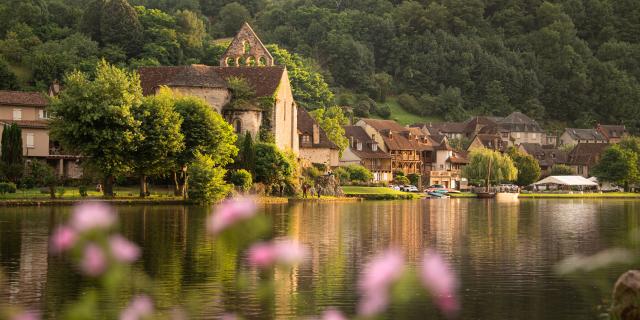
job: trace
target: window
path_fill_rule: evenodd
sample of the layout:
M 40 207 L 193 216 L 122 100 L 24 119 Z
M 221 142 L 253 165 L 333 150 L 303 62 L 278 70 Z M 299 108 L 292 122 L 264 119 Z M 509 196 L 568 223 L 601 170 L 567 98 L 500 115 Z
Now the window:
M 520 138 L 520 132 L 516 132 L 515 134 L 515 138 Z
M 372 145 L 372 149 L 374 152 L 378 150 L 378 146 L 377 143 L 373 143 Z
M 363 143 L 359 142 L 357 144 L 357 150 L 360 151 L 362 150 L 362 144 Z
M 578 172 L 577 173 L 581 175 L 583 174 L 583 166 L 579 166 L 577 167 L 578 171 L 577 169 Z
M 233 124 L 234 130 L 236 134 L 241 134 L 242 132 L 242 123 L 240 119 L 235 119 L 233 122 Z
M 532 133 L 531 135 L 533 139 L 536 139 L 537 137 L 536 133 Z
M 26 142 L 27 148 L 33 148 L 35 147 L 34 140 L 34 133 L 26 133 Z
M 39 118 L 42 119 L 49 119 L 49 116 L 47 110 L 41 109 L 43 110 L 39 110 Z
M 305 134 L 305 135 L 302 136 L 302 143 L 306 144 L 310 144 L 311 142 L 310 136 Z
M 22 109 L 13 109 L 13 120 L 22 120 Z

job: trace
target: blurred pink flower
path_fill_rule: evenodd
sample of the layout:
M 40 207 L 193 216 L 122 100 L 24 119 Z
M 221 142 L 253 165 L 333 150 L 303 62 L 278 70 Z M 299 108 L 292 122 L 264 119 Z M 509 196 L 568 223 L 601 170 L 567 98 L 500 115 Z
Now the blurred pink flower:
M 140 249 L 133 243 L 129 241 L 124 237 L 120 235 L 114 235 L 109 238 L 109 243 L 111 250 L 113 256 L 117 261 L 125 263 L 131 263 L 138 259 L 140 255 Z
M 71 226 L 77 231 L 82 232 L 97 228 L 104 229 L 110 228 L 116 221 L 116 216 L 112 208 L 103 203 L 91 202 L 86 202 L 81 204 L 75 208 L 71 220 Z
M 35 312 L 29 311 L 24 311 L 17 314 L 13 315 L 8 319 L 13 320 L 39 320 L 40 318 L 39 314 Z
M 440 308 L 443 313 L 448 316 L 452 316 L 456 314 L 459 308 L 459 304 L 456 296 L 456 292 L 458 285 L 458 281 L 455 275 L 446 262 L 439 254 L 432 250 L 428 250 L 423 258 L 420 275 L 424 285 L 435 298 L 436 305 Z
M 378 255 L 366 264 L 358 285 L 362 298 L 358 307 L 358 312 L 364 316 L 372 316 L 381 312 L 387 307 L 391 285 L 400 278 L 404 270 L 404 258 L 401 252 L 396 249 L 390 249 Z
M 51 237 L 51 250 L 55 253 L 59 253 L 70 249 L 74 244 L 77 238 L 77 234 L 72 228 L 65 226 L 61 226 L 56 229 Z
M 275 263 L 276 259 L 275 252 L 271 243 L 258 243 L 251 246 L 248 251 L 248 260 L 250 264 L 262 268 L 266 268 L 271 266 Z
M 207 223 L 207 229 L 209 233 L 216 235 L 233 225 L 239 222 L 250 218 L 255 215 L 257 208 L 254 200 L 250 198 L 237 198 L 233 199 L 227 200 L 217 206 L 214 213 L 209 216 Z
M 135 320 L 142 319 L 148 317 L 152 315 L 154 310 L 153 305 L 153 301 L 149 296 L 145 295 L 139 295 L 134 297 L 127 308 L 122 312 L 120 316 L 120 320 Z
M 291 265 L 302 262 L 308 253 L 305 247 L 297 242 L 292 240 L 287 239 L 285 240 L 275 241 L 267 243 L 257 243 L 250 247 L 248 251 L 248 257 L 249 263 L 258 267 L 263 268 L 271 267 L 276 264 Z
M 330 309 L 325 310 L 322 316 L 321 320 L 347 320 L 347 319 L 339 310 L 332 308 L 328 308 Z
M 102 249 L 97 244 L 93 243 L 88 243 L 84 249 L 82 260 L 80 262 L 80 268 L 85 274 L 93 277 L 98 276 L 104 272 L 107 266 L 107 263 L 105 255 Z
M 220 320 L 237 320 L 239 319 L 237 315 L 232 313 L 224 313 L 220 318 Z

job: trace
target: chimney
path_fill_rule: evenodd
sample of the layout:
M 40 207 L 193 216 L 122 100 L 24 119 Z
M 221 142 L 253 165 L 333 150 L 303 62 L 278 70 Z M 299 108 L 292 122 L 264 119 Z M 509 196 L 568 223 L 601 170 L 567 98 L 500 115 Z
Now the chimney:
M 319 128 L 318 124 L 314 123 L 313 126 L 313 144 L 319 144 L 320 142 L 320 137 Z

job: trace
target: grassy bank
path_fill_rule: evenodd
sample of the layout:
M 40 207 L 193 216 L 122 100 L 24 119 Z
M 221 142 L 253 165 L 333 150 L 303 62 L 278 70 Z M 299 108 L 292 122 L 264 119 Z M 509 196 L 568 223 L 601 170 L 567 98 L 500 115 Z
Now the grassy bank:
M 385 102 L 378 102 L 379 106 L 388 105 L 390 109 L 391 113 L 390 119 L 396 120 L 399 124 L 405 125 L 417 123 L 436 122 L 441 122 L 442 119 L 435 117 L 427 117 L 413 114 L 403 109 L 397 102 L 396 97 L 388 97 Z M 377 117 L 376 115 L 372 115 L 373 117 Z
M 49 200 L 50 196 L 48 190 L 35 188 L 35 189 L 18 190 L 14 193 L 0 194 L 0 200 Z M 79 188 L 75 187 L 65 187 L 61 188 L 57 188 L 56 199 L 62 200 L 102 199 L 102 193 L 96 191 L 92 189 L 87 190 L 88 195 L 84 198 L 80 196 Z M 180 200 L 181 198 L 173 195 L 173 190 L 166 188 L 156 188 L 150 188 L 150 196 L 145 198 L 149 200 Z M 124 199 L 128 200 L 135 199 L 139 199 L 139 190 L 135 187 L 114 187 L 115 199 Z
M 448 195 L 452 198 L 475 198 L 476 196 L 476 194 L 468 192 L 462 192 L 458 193 L 448 193 Z
M 538 193 L 523 193 L 519 194 L 519 198 L 640 198 L 640 193 L 614 192 L 612 193 L 587 193 L 579 194 L 581 193 L 567 194 Z
M 356 197 L 368 200 L 389 200 L 412 199 L 418 199 L 424 196 L 418 193 L 410 193 L 394 190 L 390 188 L 384 187 L 372 187 L 350 186 L 343 186 L 342 188 L 346 196 L 351 197 Z

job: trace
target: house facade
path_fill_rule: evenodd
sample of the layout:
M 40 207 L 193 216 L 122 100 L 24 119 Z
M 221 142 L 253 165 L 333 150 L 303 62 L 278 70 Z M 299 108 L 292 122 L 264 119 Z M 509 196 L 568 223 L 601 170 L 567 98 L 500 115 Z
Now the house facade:
M 297 120 L 299 140 L 299 157 L 303 164 L 322 164 L 329 169 L 339 165 L 339 152 L 338 148 L 327 136 L 325 132 L 304 108 L 298 108 Z
M 185 66 L 144 67 L 139 69 L 141 83 L 144 95 L 155 95 L 163 85 L 181 94 L 196 96 L 203 99 L 232 125 L 238 134 L 250 133 L 253 138 L 264 132 L 272 135 L 277 146 L 283 150 L 292 150 L 295 154 L 299 153 L 299 139 L 297 119 L 298 113 L 286 67 L 275 65 L 271 55 L 248 24 L 244 24 L 220 60 L 220 66 L 195 65 Z M 255 90 L 255 99 L 241 105 L 230 103 L 234 97 L 228 82 L 233 79 L 242 79 Z
M 340 161 L 340 166 L 348 166 L 354 164 L 359 164 L 371 171 L 374 177 L 374 182 L 388 182 L 393 180 L 392 161 L 392 156 L 383 151 L 375 140 L 371 139 L 363 128 L 359 126 L 345 126 L 345 135 L 349 140 L 349 147 L 344 151 Z
M 629 135 L 624 125 L 604 125 L 598 124 L 595 129 L 600 133 L 606 138 L 609 143 L 618 143 L 625 137 Z
M 420 146 L 414 142 L 408 129 L 391 120 L 367 119 L 361 119 L 355 125 L 363 128 L 369 137 L 377 143 L 378 147 L 391 156 L 392 171 L 402 171 L 405 175 L 414 174 L 421 174 L 422 161 L 420 155 Z
M 594 167 L 599 161 L 603 153 L 610 145 L 606 143 L 578 143 L 568 155 L 568 161 L 575 173 L 584 177 L 589 177 L 593 175 L 592 172 Z
M 547 142 L 547 134 L 536 121 L 520 112 L 514 112 L 504 118 L 498 119 L 497 120 L 495 125 L 488 125 L 481 129 L 480 133 L 489 134 L 497 134 L 510 146 L 516 146 L 522 143 L 536 143 L 542 145 Z
M 579 143 L 607 143 L 608 141 L 606 137 L 599 131 L 595 129 L 568 128 L 566 128 L 563 133 L 559 138 L 559 143 L 561 146 L 566 145 L 576 145 Z
M 0 91 L 0 135 L 4 129 L 4 125 L 16 124 L 21 128 L 22 132 L 23 155 L 28 161 L 31 159 L 38 159 L 46 162 L 56 169 L 57 174 L 62 177 L 73 178 L 80 178 L 82 174 L 79 164 L 79 157 L 65 154 L 60 148 L 58 144 L 50 140 L 49 135 L 49 119 L 47 108 L 49 101 L 46 96 L 40 93 L 32 92 L 4 91 Z

